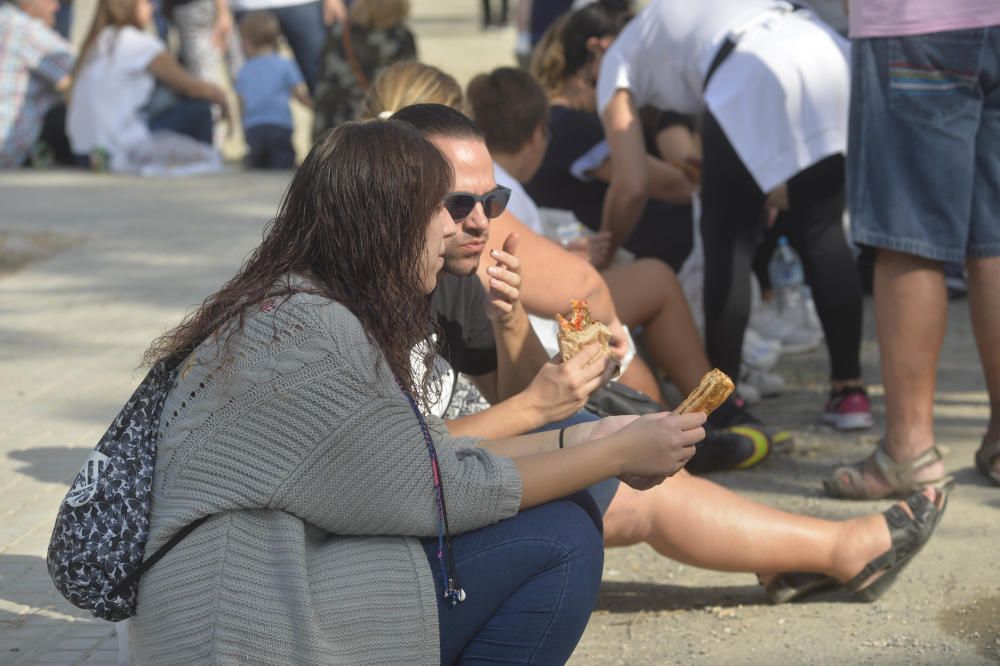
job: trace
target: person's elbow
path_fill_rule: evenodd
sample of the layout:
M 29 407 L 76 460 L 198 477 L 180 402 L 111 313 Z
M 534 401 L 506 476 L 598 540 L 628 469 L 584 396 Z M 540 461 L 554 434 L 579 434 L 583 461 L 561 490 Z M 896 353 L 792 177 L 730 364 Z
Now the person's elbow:
M 613 178 L 608 195 L 612 197 L 622 208 L 643 205 L 648 197 L 649 185 L 649 176 L 644 172 L 637 172 L 616 178 Z
M 585 261 L 578 277 L 580 281 L 580 291 L 586 295 L 582 298 L 592 303 L 599 302 L 601 296 L 608 290 L 605 282 L 598 270 Z

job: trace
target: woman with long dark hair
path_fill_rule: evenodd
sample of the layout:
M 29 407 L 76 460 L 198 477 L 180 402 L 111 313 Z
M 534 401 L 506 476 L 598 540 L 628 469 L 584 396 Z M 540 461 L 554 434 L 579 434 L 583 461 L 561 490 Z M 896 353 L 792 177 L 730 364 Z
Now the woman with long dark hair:
M 147 361 L 183 358 L 160 424 L 148 552 L 154 552 L 188 523 L 208 517 L 141 578 L 131 649 L 137 663 L 248 661 L 267 663 L 435 663 L 477 658 L 503 662 L 562 663 L 581 636 L 596 598 L 602 567 L 600 517 L 589 495 L 577 491 L 615 474 L 646 488 L 682 467 L 703 435 L 704 414 L 608 420 L 537 435 L 491 441 L 449 437 L 441 421 L 419 414 L 432 358 L 412 359 L 434 326 L 429 300 L 454 223 L 448 208 L 454 178 L 449 164 L 434 146 L 402 122 L 347 123 L 319 141 L 296 173 L 263 240 L 234 278 L 149 349 Z

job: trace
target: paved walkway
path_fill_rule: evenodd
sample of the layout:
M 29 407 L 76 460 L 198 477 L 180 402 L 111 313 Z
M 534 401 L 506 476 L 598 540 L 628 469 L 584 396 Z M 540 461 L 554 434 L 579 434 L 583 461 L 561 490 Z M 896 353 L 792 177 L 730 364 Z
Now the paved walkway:
M 116 642 L 112 627 L 73 609 L 51 588 L 43 556 L 57 505 L 86 455 L 139 379 L 133 372 L 146 345 L 233 273 L 275 209 L 288 176 L 233 173 L 186 180 L 135 179 L 62 172 L 0 174 L 0 284 L 0 461 L 0 617 L 0 664 L 71 663 L 115 664 Z M 948 465 L 960 482 L 939 533 L 882 602 L 859 606 L 834 593 L 810 604 L 769 607 L 751 575 L 707 572 L 677 565 L 644 546 L 608 552 L 602 598 L 573 661 L 578 664 L 639 663 L 752 664 L 776 663 L 987 664 L 1000 660 L 1000 571 L 997 567 L 1000 492 L 986 486 L 970 465 L 988 408 L 963 302 L 952 305 L 951 328 L 940 372 L 939 441 L 949 447 Z M 818 479 L 838 462 L 862 457 L 877 435 L 843 436 L 815 425 L 823 396 L 824 355 L 820 352 L 788 359 L 781 367 L 793 390 L 759 410 L 770 420 L 798 428 L 797 448 L 791 454 L 771 459 L 753 472 L 718 476 L 719 481 L 775 506 L 834 518 L 884 508 L 885 503 L 853 504 L 825 500 L 818 493 Z M 508 59 L 510 31 L 481 34 L 475 30 L 472 1 L 415 2 L 422 53 L 463 77 Z M 864 351 L 868 379 L 877 380 L 877 359 L 869 309 Z

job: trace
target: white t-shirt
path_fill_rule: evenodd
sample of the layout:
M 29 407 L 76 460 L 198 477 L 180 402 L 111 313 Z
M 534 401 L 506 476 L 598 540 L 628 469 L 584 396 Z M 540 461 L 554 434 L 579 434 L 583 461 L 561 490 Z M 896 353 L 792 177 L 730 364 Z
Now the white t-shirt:
M 791 11 L 793 6 L 781 0 L 653 0 L 620 34 L 604 57 L 597 87 L 598 108 L 603 111 L 617 89 L 629 89 L 637 106 L 648 106 L 690 114 L 709 108 L 762 190 L 766 192 L 829 155 L 846 151 L 849 85 L 848 43 L 808 11 Z M 738 42 L 736 48 L 715 72 L 706 91 L 703 82 L 716 53 L 728 36 Z
M 157 37 L 130 26 L 119 28 L 107 27 L 102 31 L 86 58 L 72 91 L 72 97 L 68 108 L 66 129 L 73 151 L 78 154 L 87 154 L 100 147 L 113 155 L 148 138 L 150 133 L 141 109 L 149 103 L 155 86 L 155 78 L 146 68 L 164 49 L 164 45 Z
M 506 209 L 520 221 L 540 235 L 544 235 L 544 231 L 541 217 L 538 207 L 520 183 L 501 167 L 498 163 L 494 162 L 495 180 L 497 184 L 512 189 L 511 196 Z

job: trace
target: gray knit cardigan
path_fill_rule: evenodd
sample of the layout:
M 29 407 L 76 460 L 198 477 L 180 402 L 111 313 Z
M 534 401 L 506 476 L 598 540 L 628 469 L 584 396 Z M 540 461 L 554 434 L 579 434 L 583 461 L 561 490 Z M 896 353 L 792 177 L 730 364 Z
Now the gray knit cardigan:
M 150 554 L 183 526 L 201 516 L 212 516 L 141 578 L 137 614 L 131 621 L 131 647 L 134 664 L 260 663 L 285 664 L 440 663 L 437 603 L 432 570 L 417 537 L 437 536 L 438 522 L 428 452 L 416 417 L 381 356 L 351 312 L 336 302 L 300 293 L 284 301 L 253 307 L 232 346 L 235 360 L 218 368 L 213 344 L 204 344 L 189 358 L 165 404 L 153 488 Z M 513 462 L 476 447 L 476 439 L 450 437 L 440 420 L 429 420 L 439 457 L 452 533 L 472 530 L 515 515 L 520 502 L 521 482 Z

